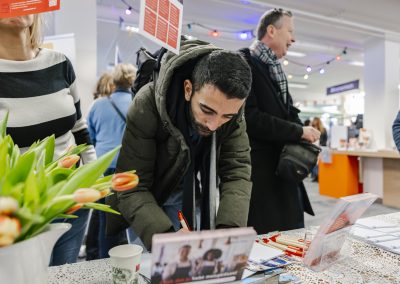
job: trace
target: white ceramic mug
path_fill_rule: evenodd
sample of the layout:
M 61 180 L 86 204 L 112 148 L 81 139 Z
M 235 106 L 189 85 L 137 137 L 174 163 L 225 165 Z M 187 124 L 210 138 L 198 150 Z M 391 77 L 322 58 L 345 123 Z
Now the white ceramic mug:
M 140 266 L 141 256 L 143 249 L 141 246 L 132 244 L 123 245 L 117 246 L 109 250 L 110 259 L 112 268 L 112 273 L 113 283 L 118 284 L 127 283 L 131 284 L 138 283 L 138 277 Z

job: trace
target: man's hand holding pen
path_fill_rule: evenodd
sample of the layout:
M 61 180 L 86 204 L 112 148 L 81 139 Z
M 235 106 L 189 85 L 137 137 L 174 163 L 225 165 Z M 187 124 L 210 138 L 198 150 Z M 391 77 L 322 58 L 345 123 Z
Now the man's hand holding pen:
M 178 220 L 179 220 L 182 227 L 178 232 L 183 232 L 185 233 L 190 232 L 190 227 L 189 227 L 187 222 L 183 214 L 179 209 L 178 212 Z

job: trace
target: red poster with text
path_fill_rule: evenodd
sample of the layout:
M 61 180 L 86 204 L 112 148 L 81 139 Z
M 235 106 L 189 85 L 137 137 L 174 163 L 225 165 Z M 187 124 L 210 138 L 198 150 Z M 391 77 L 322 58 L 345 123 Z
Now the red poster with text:
M 25 1 L 19 0 L 0 0 L 0 18 L 8 18 L 26 15 L 52 11 L 60 9 L 60 0 L 23 0 Z
M 180 41 L 183 6 L 178 0 L 142 0 L 139 24 L 139 30 L 141 34 L 160 45 L 178 54 L 180 46 Z

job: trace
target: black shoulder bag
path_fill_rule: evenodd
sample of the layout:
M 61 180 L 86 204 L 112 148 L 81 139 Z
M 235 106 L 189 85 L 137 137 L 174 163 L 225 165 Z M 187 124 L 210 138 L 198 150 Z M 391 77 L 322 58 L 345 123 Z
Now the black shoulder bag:
M 276 172 L 277 175 L 285 179 L 301 182 L 311 171 L 316 164 L 321 148 L 307 141 L 303 140 L 296 143 L 286 143 L 281 152 Z

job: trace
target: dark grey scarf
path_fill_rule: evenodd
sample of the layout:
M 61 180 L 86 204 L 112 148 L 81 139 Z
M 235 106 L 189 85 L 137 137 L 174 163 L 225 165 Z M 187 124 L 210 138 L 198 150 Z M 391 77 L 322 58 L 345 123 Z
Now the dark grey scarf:
M 259 40 L 255 40 L 250 47 L 251 52 L 253 56 L 257 57 L 260 61 L 264 63 L 268 66 L 272 79 L 278 83 L 279 89 L 278 93 L 283 102 L 286 103 L 287 99 L 287 79 L 284 72 L 283 73 L 282 67 L 277 57 L 273 51 L 267 46 Z

